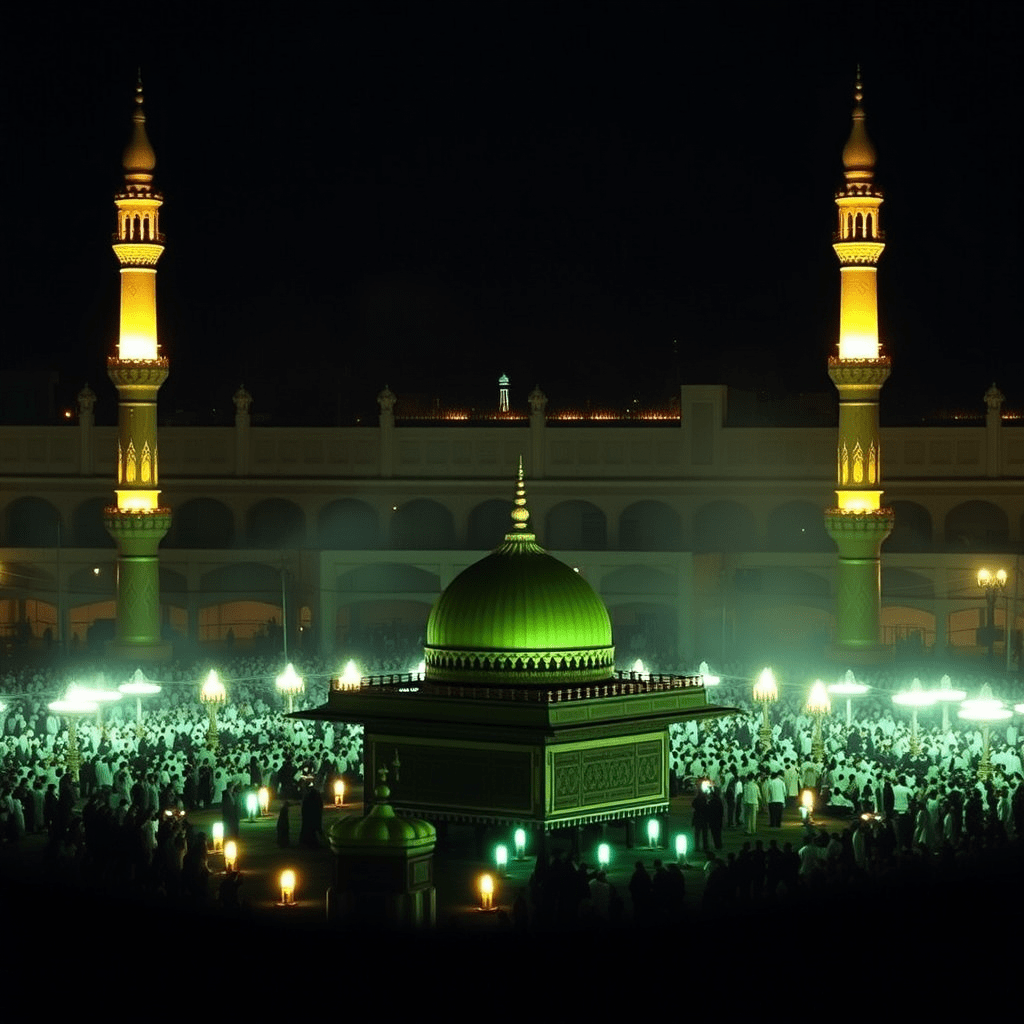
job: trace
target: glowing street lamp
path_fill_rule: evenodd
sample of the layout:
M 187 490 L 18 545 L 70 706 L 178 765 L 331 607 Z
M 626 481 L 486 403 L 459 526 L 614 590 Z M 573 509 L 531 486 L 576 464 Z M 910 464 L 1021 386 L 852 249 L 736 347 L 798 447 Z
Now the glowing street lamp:
M 480 877 L 478 884 L 480 903 L 479 910 L 489 912 L 495 909 L 493 901 L 494 891 L 494 881 L 491 875 L 485 874 Z
M 281 872 L 279 880 L 281 899 L 277 905 L 282 906 L 295 906 L 296 872 L 291 869 L 287 869 Z
M 599 867 L 603 869 L 608 869 L 610 862 L 611 848 L 609 843 L 599 843 L 597 850 L 597 856 Z
M 67 699 L 88 701 L 97 704 L 96 719 L 97 725 L 102 729 L 105 736 L 107 735 L 102 715 L 103 708 L 106 704 L 115 703 L 123 699 L 123 694 L 119 691 L 106 689 L 100 686 L 91 687 L 73 683 L 66 694 Z
M 985 633 L 988 643 L 988 655 L 991 660 L 994 656 L 994 648 L 996 631 L 995 622 L 995 604 L 998 597 L 1004 590 L 1007 580 L 1007 572 L 1003 569 L 998 569 L 994 573 L 986 568 L 980 568 L 977 573 L 977 585 L 984 591 L 986 602 L 986 610 Z
M 515 830 L 514 837 L 515 858 L 517 861 L 525 859 L 526 833 L 525 829 L 520 827 Z
M 335 781 L 333 788 L 334 798 L 334 803 L 336 807 L 342 807 L 344 804 L 345 785 L 343 779 L 339 779 Z
M 289 662 L 283 672 L 276 677 L 275 685 L 278 691 L 287 698 L 288 711 L 290 715 L 293 711 L 293 702 L 295 695 L 304 691 L 304 680 L 296 673 L 293 664 Z
M 145 696 L 154 695 L 162 691 L 160 686 L 147 680 L 141 669 L 136 669 L 132 679 L 118 687 L 120 693 L 130 697 L 134 696 L 136 701 L 136 732 L 141 738 L 142 732 L 141 698 Z
M 812 757 L 818 764 L 824 760 L 824 746 L 822 732 L 822 723 L 823 717 L 831 713 L 831 701 L 826 688 L 822 680 L 817 680 L 811 687 L 805 709 L 806 713 L 815 718 L 815 728 L 812 743 Z
M 778 687 L 772 670 L 766 666 L 761 672 L 753 689 L 753 700 L 762 705 L 762 724 L 760 729 L 759 740 L 762 751 L 770 750 L 772 739 L 772 735 L 769 717 L 769 705 L 778 700 Z
M 258 798 L 261 814 L 262 816 L 266 816 L 269 812 L 270 795 L 268 787 L 259 787 L 258 794 Z
M 638 658 L 635 661 L 632 667 L 632 674 L 643 680 L 649 679 L 650 675 L 642 660 Z
M 958 713 L 959 718 L 981 725 L 983 734 L 983 753 L 977 769 L 977 776 L 980 781 L 991 777 L 992 772 L 989 730 L 991 723 L 1006 720 L 1012 717 L 1013 712 L 993 696 L 989 684 L 984 684 L 978 698 L 964 700 Z
M 229 840 L 223 844 L 225 872 L 232 871 L 237 867 L 239 851 L 237 842 L 234 840 Z
M 226 703 L 226 691 L 215 670 L 211 669 L 201 689 L 200 700 L 207 708 L 209 719 L 209 725 L 207 735 L 207 748 L 215 752 L 219 749 L 219 740 L 216 717 L 216 706 Z
M 925 691 L 919 679 L 914 677 L 909 690 L 893 694 L 892 701 L 899 705 L 911 708 L 912 716 L 912 729 L 910 743 L 911 754 L 917 755 L 920 751 L 920 745 L 918 734 L 917 712 L 919 708 L 931 706 L 936 702 L 934 691 Z
M 68 725 L 68 740 L 66 758 L 66 767 L 76 784 L 79 780 L 80 759 L 77 741 L 77 723 L 78 717 L 98 712 L 99 706 L 97 702 L 78 696 L 71 696 L 70 692 L 65 699 L 52 702 L 48 705 L 49 710 L 66 718 Z
M 966 691 L 953 688 L 950 676 L 946 674 L 941 677 L 939 688 L 931 691 L 936 701 L 941 704 L 943 716 L 943 732 L 948 733 L 950 729 L 949 704 L 962 702 L 967 696 Z
M 248 821 L 254 821 L 259 810 L 259 801 L 257 793 L 253 792 L 249 792 L 246 797 L 246 804 L 249 817 Z
M 847 671 L 843 680 L 828 686 L 828 693 L 846 698 L 846 724 L 848 730 L 852 724 L 852 697 L 862 695 L 868 692 L 869 686 L 857 682 L 851 669 Z
M 213 844 L 213 852 L 218 853 L 222 851 L 224 842 L 224 823 L 219 821 L 213 823 L 211 829 L 211 833 Z

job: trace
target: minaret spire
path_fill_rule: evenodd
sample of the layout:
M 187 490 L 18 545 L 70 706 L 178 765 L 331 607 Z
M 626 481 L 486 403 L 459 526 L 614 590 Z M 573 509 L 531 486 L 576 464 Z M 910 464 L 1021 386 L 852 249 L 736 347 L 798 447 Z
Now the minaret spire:
M 124 184 L 115 197 L 117 222 L 113 245 L 120 269 L 120 324 L 116 355 L 108 357 L 108 374 L 118 391 L 119 400 L 116 503 L 105 511 L 104 523 L 118 546 L 117 595 L 117 621 L 112 653 L 139 658 L 161 658 L 170 655 L 170 647 L 160 639 L 158 544 L 171 525 L 170 510 L 160 505 L 157 429 L 157 393 L 168 374 L 168 360 L 160 355 L 157 334 L 156 301 L 156 267 L 164 247 L 158 216 L 164 197 L 152 186 L 156 157 L 147 135 L 140 70 L 136 86 L 130 140 L 123 153 Z
M 837 355 L 829 357 L 829 374 L 839 392 L 839 432 L 837 448 L 837 505 L 825 511 L 825 524 L 839 551 L 837 587 L 837 643 L 845 655 L 878 651 L 880 636 L 880 546 L 893 528 L 893 510 L 882 507 L 880 436 L 878 410 L 880 390 L 890 372 L 890 359 L 882 354 L 878 330 L 877 297 L 877 264 L 884 249 L 884 235 L 878 222 L 883 196 L 874 184 L 875 150 L 867 134 L 861 74 L 858 66 L 850 136 L 842 152 L 845 184 L 835 196 L 839 224 L 832 243 L 840 264 L 841 282 L 840 326 Z

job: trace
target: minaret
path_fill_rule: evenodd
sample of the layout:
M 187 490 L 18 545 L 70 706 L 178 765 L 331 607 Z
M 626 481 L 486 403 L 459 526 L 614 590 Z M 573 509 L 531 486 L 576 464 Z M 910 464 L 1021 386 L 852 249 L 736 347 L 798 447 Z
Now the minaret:
M 861 79 L 858 68 L 851 134 L 843 150 L 845 184 L 836 195 L 838 226 L 833 245 L 841 266 L 841 303 L 838 354 L 829 358 L 829 375 L 838 389 L 840 402 L 837 460 L 837 505 L 825 511 L 825 526 L 838 548 L 837 595 L 837 649 L 845 655 L 880 655 L 880 545 L 893 529 L 893 510 L 882 507 L 881 470 L 878 405 L 880 389 L 890 374 L 890 359 L 882 354 L 878 334 L 877 301 L 877 264 L 885 246 L 878 219 L 883 196 L 874 183 L 875 150 L 866 132 Z
M 161 641 L 158 546 L 171 524 L 170 509 L 160 506 L 158 484 L 157 393 L 168 374 L 168 360 L 159 354 L 156 315 L 156 266 L 163 249 L 163 236 L 159 230 L 159 211 L 163 197 L 153 186 L 154 152 L 146 134 L 141 77 L 136 88 L 132 135 L 123 155 L 124 185 L 115 196 L 118 222 L 112 245 L 120 267 L 120 326 L 117 354 L 108 358 L 108 373 L 119 394 L 116 504 L 105 510 L 104 524 L 117 544 L 117 619 L 111 654 L 140 659 L 158 659 L 170 656 L 170 645 Z

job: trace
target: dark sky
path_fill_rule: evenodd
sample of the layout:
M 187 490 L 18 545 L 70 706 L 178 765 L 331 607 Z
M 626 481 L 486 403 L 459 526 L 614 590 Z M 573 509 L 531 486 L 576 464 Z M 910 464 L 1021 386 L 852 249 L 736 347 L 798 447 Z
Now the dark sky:
M 225 411 L 243 378 L 261 410 L 285 419 L 334 422 L 371 410 L 379 387 L 490 404 L 499 372 L 509 372 L 517 404 L 538 381 L 557 405 L 580 401 L 660 401 L 684 382 L 827 391 L 826 361 L 837 335 L 839 274 L 830 241 L 856 62 L 863 64 L 869 129 L 878 150 L 887 246 L 880 272 L 882 336 L 895 365 L 882 407 L 896 410 L 925 394 L 980 412 L 986 385 L 997 379 L 1012 405 L 1024 406 L 1020 237 L 1021 5 L 869 4 L 537 4 L 520 3 L 279 5 L 272 20 L 246 4 L 183 15 L 121 5 L 56 18 L 50 7 L 8 16 L 0 37 L 0 179 L 6 201 L 0 243 L 5 369 L 56 369 L 63 398 L 88 379 L 100 394 L 100 418 L 114 416 L 114 395 L 103 368 L 116 337 L 117 272 L 109 241 L 136 66 L 142 64 L 168 246 L 159 273 L 161 341 L 173 364 L 160 407 Z

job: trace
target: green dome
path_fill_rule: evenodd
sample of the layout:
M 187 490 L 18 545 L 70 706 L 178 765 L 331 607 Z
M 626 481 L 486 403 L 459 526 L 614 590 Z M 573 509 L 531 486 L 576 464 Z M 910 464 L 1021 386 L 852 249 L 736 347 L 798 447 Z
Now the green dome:
M 425 652 L 426 678 L 434 681 L 514 684 L 535 683 L 551 685 L 608 679 L 615 665 L 609 614 L 597 594 L 581 575 L 543 550 L 525 530 L 528 517 L 521 474 L 513 516 L 514 529 L 496 550 L 461 573 L 442 594 L 432 610 L 427 623 Z
M 398 817 L 387 800 L 391 792 L 385 784 L 374 790 L 378 803 L 365 815 L 350 815 L 334 823 L 328 830 L 328 838 L 332 851 L 337 855 L 388 856 L 431 852 L 436 844 L 436 828 L 428 822 L 415 818 Z

